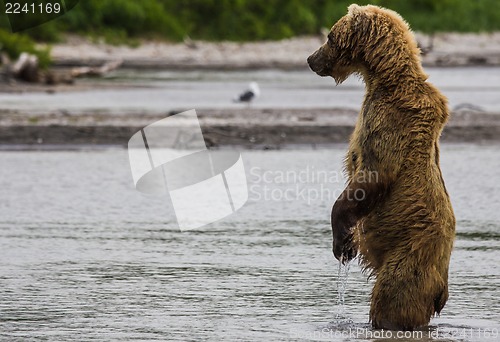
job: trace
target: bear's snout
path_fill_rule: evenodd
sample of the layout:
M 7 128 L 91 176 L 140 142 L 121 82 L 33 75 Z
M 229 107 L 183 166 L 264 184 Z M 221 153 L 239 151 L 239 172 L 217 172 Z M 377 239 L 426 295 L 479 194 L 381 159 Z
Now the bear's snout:
M 327 61 L 322 50 L 322 48 L 320 48 L 312 54 L 307 58 L 307 62 L 311 70 L 313 71 L 320 76 L 324 77 L 325 76 L 329 76 L 331 75 L 331 71 L 329 67 L 328 67 L 330 63 Z

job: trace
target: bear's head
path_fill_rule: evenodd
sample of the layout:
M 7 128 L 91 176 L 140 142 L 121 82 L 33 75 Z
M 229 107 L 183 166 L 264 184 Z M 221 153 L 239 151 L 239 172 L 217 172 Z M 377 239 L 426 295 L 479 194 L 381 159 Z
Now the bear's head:
M 307 59 L 310 68 L 320 76 L 332 76 L 337 83 L 342 83 L 351 73 L 358 73 L 364 76 L 368 76 L 389 69 L 393 72 L 398 72 L 398 68 L 420 66 L 420 52 L 415 39 L 407 23 L 396 12 L 386 9 L 371 5 L 361 6 L 354 4 L 349 6 L 347 15 L 341 18 L 330 30 L 327 41 Z

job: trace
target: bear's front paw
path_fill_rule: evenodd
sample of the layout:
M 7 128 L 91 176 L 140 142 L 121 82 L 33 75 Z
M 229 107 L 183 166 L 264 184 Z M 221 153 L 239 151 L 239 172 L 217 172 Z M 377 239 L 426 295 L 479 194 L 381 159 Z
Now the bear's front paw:
M 344 264 L 356 257 L 357 253 L 357 249 L 354 245 L 352 241 L 352 233 L 351 235 L 342 239 L 336 238 L 334 236 L 333 243 L 333 253 L 336 259 L 340 261 Z
M 335 258 L 339 260 L 343 263 L 345 263 L 353 259 L 357 254 L 357 249 L 353 242 L 353 236 L 352 229 L 358 221 L 348 212 L 340 210 L 340 206 L 336 204 L 333 209 L 331 218 L 333 241 L 333 251 Z

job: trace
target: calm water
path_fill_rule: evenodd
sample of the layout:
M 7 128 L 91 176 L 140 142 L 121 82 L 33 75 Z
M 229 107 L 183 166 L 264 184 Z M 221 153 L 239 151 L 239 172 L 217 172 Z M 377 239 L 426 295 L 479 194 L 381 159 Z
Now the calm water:
M 335 172 L 340 170 L 345 145 L 320 150 L 242 151 L 250 189 L 250 200 L 240 211 L 228 218 L 196 231 L 179 232 L 166 198 L 141 195 L 133 188 L 126 151 L 121 149 L 65 151 L 1 151 L 0 157 L 0 340 L 97 340 L 242 340 L 265 341 L 307 339 L 352 340 L 339 333 L 360 332 L 359 340 L 369 340 L 368 310 L 371 285 L 356 263 L 352 263 L 346 286 L 344 322 L 336 321 L 338 265 L 330 251 L 329 211 L 335 192 L 342 188 L 342 180 Z M 500 327 L 500 151 L 497 146 L 445 145 L 442 149 L 442 167 L 458 220 L 457 236 L 450 269 L 450 299 L 441 316 L 433 320 L 425 336 L 434 340 L 497 340 Z
M 359 109 L 364 96 L 364 84 L 358 79 L 352 76 L 342 85 L 336 87 L 333 79 L 320 77 L 309 70 L 284 72 L 279 70 L 241 71 L 168 71 L 120 70 L 110 75 L 103 81 L 131 85 L 126 89 L 98 89 L 56 93 L 52 94 L 42 93 L 0 94 L 0 101 L 3 110 L 25 111 L 31 114 L 54 112 L 62 110 L 75 114 L 86 112 L 119 114 L 129 112 L 163 112 L 183 108 L 187 109 L 220 108 L 240 108 L 245 105 L 232 103 L 232 98 L 245 89 L 250 81 L 257 81 L 261 89 L 261 96 L 251 105 L 256 108 L 344 108 Z M 448 97 L 451 108 L 467 104 L 485 111 L 500 113 L 500 67 L 469 67 L 467 68 L 426 68 L 430 80 Z

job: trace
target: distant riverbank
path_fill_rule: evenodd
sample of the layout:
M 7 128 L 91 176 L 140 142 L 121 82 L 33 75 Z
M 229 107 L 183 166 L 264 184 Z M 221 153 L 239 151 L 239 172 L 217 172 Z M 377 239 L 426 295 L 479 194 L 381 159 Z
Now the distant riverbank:
M 106 62 L 116 60 L 122 60 L 124 68 L 203 69 L 222 69 L 227 70 L 268 68 L 291 69 L 307 69 L 306 58 L 326 40 L 323 36 L 300 37 L 275 41 L 252 42 L 248 43 L 189 41 L 182 43 L 169 43 L 157 41 L 142 41 L 138 47 L 116 46 L 93 42 L 85 38 L 77 36 L 68 36 L 65 42 L 52 45 L 52 56 L 54 65 L 68 67 L 84 65 L 100 65 Z M 485 34 L 472 34 L 444 33 L 431 36 L 417 33 L 417 39 L 425 54 L 422 58 L 424 66 L 500 66 L 500 32 Z

